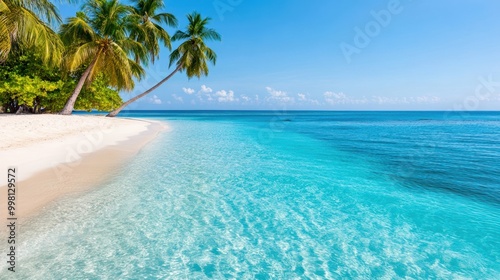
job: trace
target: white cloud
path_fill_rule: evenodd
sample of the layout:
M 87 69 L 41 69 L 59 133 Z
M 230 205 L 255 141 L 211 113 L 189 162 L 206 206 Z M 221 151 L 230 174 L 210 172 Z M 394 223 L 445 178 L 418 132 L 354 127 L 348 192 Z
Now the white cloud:
M 182 103 L 184 102 L 182 97 L 179 96 L 175 94 L 170 95 L 173 97 L 175 101 Z
M 221 102 L 232 102 L 237 101 L 234 96 L 234 92 L 231 90 L 228 91 L 222 90 L 218 91 L 217 91 L 215 95 L 216 96 L 218 101 Z
M 283 91 L 279 91 L 271 88 L 272 87 L 266 87 L 266 91 L 267 90 L 269 94 L 271 94 L 272 97 L 283 97 L 287 96 L 287 93 Z
M 373 96 L 372 99 L 373 102 L 379 104 L 395 104 L 396 102 L 395 98 L 386 97 L 382 96 Z
M 270 87 L 266 87 L 266 89 L 270 95 L 271 96 L 266 99 L 269 100 L 275 100 L 277 101 L 286 103 L 287 102 L 293 102 L 295 98 L 288 96 L 287 92 L 276 90 Z
M 415 98 L 418 103 L 437 103 L 441 101 L 441 98 L 434 96 L 420 96 Z
M 200 90 L 199 93 L 210 93 L 214 91 L 209 87 L 205 85 L 202 85 Z
M 156 95 L 152 96 L 154 97 L 149 98 L 150 103 L 160 105 L 158 104 L 162 104 L 162 100 Z
M 441 102 L 441 98 L 434 96 L 427 96 L 405 97 L 394 97 L 376 96 L 372 96 L 371 102 L 378 104 L 432 104 Z
M 331 105 L 340 104 L 376 104 L 380 105 L 395 104 L 431 104 L 440 102 L 441 100 L 439 97 L 433 96 L 400 97 L 374 96 L 370 98 L 364 97 L 358 98 L 354 98 L 349 96 L 342 92 L 337 93 L 329 91 L 324 93 L 324 99 L 326 103 Z
M 298 93 L 297 96 L 298 96 L 297 101 L 301 102 L 303 104 L 308 104 L 317 106 L 321 105 L 321 101 L 320 103 L 317 99 L 310 98 L 308 93 Z M 328 96 L 329 99 L 331 99 L 331 96 Z M 329 94 L 330 93 L 326 94 L 329 95 Z
M 347 95 L 342 92 L 338 93 L 328 91 L 324 93 L 324 98 L 327 103 L 332 105 L 337 104 L 343 104 L 350 103 L 350 99 Z
M 212 95 L 213 89 L 203 84 L 198 92 L 197 97 L 200 102 L 205 102 L 205 97 L 207 101 L 212 101 L 213 99 Z
M 190 88 L 182 88 L 185 93 L 190 95 L 194 93 L 195 91 L 194 89 Z
M 240 97 L 242 98 L 241 99 L 245 102 L 248 102 L 252 99 L 249 97 L 244 95 Z
M 364 104 L 369 103 L 369 101 L 366 97 L 358 98 L 353 98 L 349 96 L 342 92 L 337 93 L 335 92 L 328 91 L 324 93 L 324 99 L 326 103 L 331 105 L 340 104 Z

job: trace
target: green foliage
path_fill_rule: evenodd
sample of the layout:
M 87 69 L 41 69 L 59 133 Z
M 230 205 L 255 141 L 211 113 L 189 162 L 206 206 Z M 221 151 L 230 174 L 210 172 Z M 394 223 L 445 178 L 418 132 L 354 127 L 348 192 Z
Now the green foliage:
M 10 57 L 6 63 L 0 65 L 0 104 L 13 114 L 20 106 L 28 107 L 32 112 L 38 112 L 42 107 L 45 111 L 52 112 L 56 112 L 62 109 L 65 103 L 76 83 L 76 76 L 66 76 L 62 78 L 60 70 L 43 64 L 39 56 L 32 53 L 28 53 Z M 94 109 L 107 111 L 118 107 L 122 101 L 117 91 L 108 87 L 108 82 L 104 75 L 99 75 L 94 82 L 84 89 L 75 106 L 78 110 L 90 110 Z
M 63 81 L 57 81 L 55 82 L 43 80 L 39 77 L 24 76 L 16 74 L 10 74 L 9 78 L 0 82 L 0 100 L 7 104 L 10 101 L 15 101 L 19 105 L 24 105 L 31 107 L 38 103 L 40 99 L 45 98 L 50 94 L 61 89 L 64 83 Z
M 61 61 L 64 46 L 55 32 L 51 29 L 50 24 L 61 21 L 56 8 L 50 1 L 44 0 L 0 0 L 0 62 L 5 61 L 13 50 L 23 50 L 33 48 L 39 54 L 41 59 L 46 63 L 56 65 Z
M 208 75 L 208 62 L 215 64 L 217 56 L 204 42 L 210 40 L 221 40 L 220 35 L 214 30 L 206 27 L 211 19 L 201 17 L 197 12 L 188 16 L 189 24 L 186 31 L 179 31 L 171 38 L 164 26 L 174 27 L 178 24 L 175 16 L 161 11 L 164 6 L 164 0 L 130 0 L 132 6 L 123 4 L 118 0 L 85 0 L 81 11 L 61 25 L 57 34 L 50 28 L 61 21 L 56 8 L 51 0 L 0 0 L 0 105 L 9 112 L 14 112 L 19 108 L 24 108 L 34 112 L 46 111 L 70 114 L 73 109 L 82 110 L 112 110 L 118 107 L 122 102 L 117 90 L 133 90 L 135 81 L 144 77 L 145 72 L 142 66 L 158 58 L 161 45 L 171 49 L 171 41 L 182 40 L 182 44 L 170 55 L 170 64 L 177 64 L 177 69 L 160 83 L 166 81 L 177 71 L 186 71 L 188 78 Z M 65 0 L 74 3 L 78 0 Z M 62 71 L 70 74 L 62 75 Z M 145 93 L 155 89 L 158 85 Z
M 213 40 L 220 41 L 222 36 L 213 29 L 207 28 L 210 18 L 202 18 L 199 13 L 195 12 L 187 16 L 189 21 L 186 31 L 178 30 L 172 38 L 172 41 L 183 40 L 179 47 L 172 52 L 170 56 L 170 66 L 176 63 L 176 69 L 169 75 L 151 88 L 141 94 L 134 97 L 125 102 L 117 109 L 107 115 L 109 117 L 114 117 L 124 108 L 133 102 L 145 96 L 157 88 L 172 77 L 178 71 L 185 71 L 189 79 L 195 76 L 199 78 L 202 76 L 207 76 L 209 72 L 208 61 L 215 65 L 217 57 L 216 53 L 206 45 L 205 41 Z
M 88 0 L 83 6 L 84 13 L 80 12 L 74 17 L 69 18 L 60 28 L 60 36 L 67 47 L 63 61 L 63 66 L 67 71 L 74 72 L 79 70 L 84 65 L 91 65 L 88 77 L 83 77 L 85 81 L 92 81 L 101 74 L 105 74 L 110 85 L 118 89 L 132 90 L 134 86 L 134 78 L 142 78 L 145 73 L 140 64 L 130 58 L 129 55 L 145 58 L 147 52 L 143 44 L 128 36 L 130 27 L 133 23 L 131 19 L 132 8 L 115 0 Z
M 163 0 L 131 0 L 134 4 L 132 8 L 132 12 L 129 17 L 131 23 L 129 27 L 130 31 L 130 37 L 143 44 L 147 51 L 147 56 L 142 57 L 142 62 L 147 65 L 149 61 L 154 63 L 155 59 L 159 58 L 160 46 L 160 42 L 169 49 L 171 49 L 171 39 L 169 33 L 161 26 L 164 25 L 172 27 L 177 27 L 177 20 L 174 15 L 160 11 L 165 5 Z M 135 58 L 137 62 L 141 57 L 136 55 Z
M 113 89 L 108 86 L 109 82 L 104 75 L 100 74 L 96 78 L 89 86 L 83 89 L 78 98 L 75 105 L 75 110 L 83 110 L 90 111 L 93 109 L 100 111 L 110 111 L 118 107 L 122 102 L 122 100 L 117 91 Z M 70 90 L 66 90 L 67 93 L 62 100 L 60 97 L 58 100 L 60 102 L 66 100 L 69 96 L 69 94 L 75 85 L 77 81 L 73 81 L 73 82 L 69 87 Z M 58 111 L 62 108 L 64 104 L 60 103 L 61 105 L 55 110 Z
M 173 41 L 183 40 L 179 47 L 172 52 L 170 56 L 170 65 L 177 64 L 178 67 L 181 67 L 181 71 L 186 71 L 188 78 L 196 77 L 207 76 L 209 72 L 207 62 L 210 62 L 215 65 L 217 57 L 215 52 L 205 44 L 205 41 L 211 40 L 220 41 L 222 36 L 213 29 L 207 28 L 207 24 L 210 22 L 211 18 L 202 18 L 199 13 L 195 12 L 187 16 L 189 21 L 186 31 L 177 31 L 172 38 Z

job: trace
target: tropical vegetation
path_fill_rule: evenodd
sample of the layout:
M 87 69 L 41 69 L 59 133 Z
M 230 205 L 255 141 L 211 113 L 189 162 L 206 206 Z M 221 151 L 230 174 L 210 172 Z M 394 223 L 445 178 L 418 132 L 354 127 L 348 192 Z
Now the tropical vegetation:
M 27 48 L 32 48 L 39 54 L 44 63 L 54 65 L 58 64 L 61 60 L 64 47 L 60 39 L 50 26 L 61 21 L 60 17 L 54 4 L 47 0 L 0 0 L 0 62 L 6 61 L 11 53 Z
M 25 52 L 24 54 L 18 55 L 12 55 L 0 68 L 0 104 L 6 113 L 35 113 L 48 112 L 57 113 L 62 109 L 72 90 L 76 84 L 76 76 L 80 75 L 83 71 L 83 67 L 73 75 L 67 75 L 61 78 L 61 70 L 55 67 L 47 66 L 40 57 L 40 55 L 32 52 Z M 119 106 L 122 102 L 118 92 L 108 86 L 108 82 L 104 75 L 100 75 L 93 81 L 91 85 L 83 90 L 75 105 L 75 109 L 89 111 L 93 109 L 107 111 Z
M 132 22 L 131 26 L 131 37 L 135 40 L 144 44 L 147 51 L 147 56 L 144 56 L 143 63 L 148 64 L 149 60 L 154 63 L 157 58 L 159 58 L 160 46 L 161 43 L 170 50 L 171 48 L 171 39 L 169 33 L 163 28 L 162 24 L 171 27 L 177 27 L 177 20 L 175 16 L 169 13 L 165 13 L 160 11 L 165 6 L 163 0 L 134 0 L 134 6 L 132 6 L 132 14 L 129 16 Z M 136 61 L 139 62 L 139 57 L 135 56 Z
M 220 40 L 220 35 L 212 29 L 206 28 L 210 18 L 203 18 L 198 13 L 188 14 L 188 28 L 184 31 L 178 31 L 171 37 L 165 28 L 177 27 L 177 20 L 175 16 L 164 11 L 164 0 L 131 0 L 129 5 L 116 0 L 86 0 L 77 14 L 67 19 L 63 23 L 54 4 L 47 0 L 0 0 L 0 110 L 9 113 L 25 113 L 58 112 L 65 115 L 72 113 L 74 109 L 112 111 L 109 116 L 114 116 L 130 103 L 144 96 L 165 82 L 177 72 L 185 72 L 189 78 L 208 75 L 208 62 L 215 64 L 216 58 L 214 51 L 206 46 L 205 42 L 209 40 Z M 171 50 L 172 41 L 183 41 L 170 55 L 170 66 L 175 65 L 174 71 L 154 87 L 126 102 L 122 102 L 119 92 L 132 90 L 136 82 L 145 76 L 144 68 L 158 60 L 162 48 Z M 69 2 L 80 2 L 76 0 L 65 0 Z
M 202 18 L 200 14 L 195 12 L 187 16 L 189 22 L 186 31 L 177 31 L 172 38 L 172 41 L 183 40 L 179 47 L 172 52 L 170 56 L 170 66 L 175 64 L 176 67 L 174 71 L 151 88 L 125 102 L 117 109 L 107 115 L 109 117 L 114 117 L 128 105 L 145 96 L 156 89 L 161 85 L 167 81 L 179 71 L 185 71 L 188 78 L 206 76 L 209 72 L 207 61 L 215 65 L 217 57 L 215 52 L 206 45 L 205 41 L 210 40 L 221 40 L 221 36 L 214 29 L 206 28 L 211 18 Z
M 130 7 L 122 4 L 117 0 L 94 0 L 86 3 L 83 7 L 83 12 L 79 12 L 76 16 L 69 19 L 61 28 L 61 38 L 68 47 L 64 57 L 63 66 L 71 72 L 75 71 L 84 64 L 89 64 L 81 76 L 76 86 L 61 112 L 64 115 L 71 114 L 75 103 L 84 85 L 91 82 L 99 73 L 106 73 L 111 86 L 120 89 L 131 90 L 134 86 L 134 78 L 139 78 L 145 73 L 140 65 L 129 57 L 129 54 L 144 58 L 146 51 L 145 47 L 139 42 L 128 36 L 127 27 L 132 24 L 129 16 L 131 12 Z

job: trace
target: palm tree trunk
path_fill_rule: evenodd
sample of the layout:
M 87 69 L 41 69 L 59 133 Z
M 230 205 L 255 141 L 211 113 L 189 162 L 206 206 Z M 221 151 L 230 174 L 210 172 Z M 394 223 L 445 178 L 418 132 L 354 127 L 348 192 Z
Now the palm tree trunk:
M 169 75 L 151 88 L 147 90 L 141 94 L 136 96 L 125 102 L 117 109 L 109 113 L 106 117 L 114 117 L 122 110 L 127 106 L 132 103 L 141 98 L 145 96 L 156 89 L 161 85 L 168 80 L 176 73 L 182 68 L 182 64 L 181 64 Z
M 82 75 L 76 87 L 72 93 L 61 112 L 58 114 L 63 115 L 71 115 L 74 108 L 75 103 L 87 79 L 90 73 L 95 65 L 97 61 L 97 56 L 94 60 L 88 67 Z

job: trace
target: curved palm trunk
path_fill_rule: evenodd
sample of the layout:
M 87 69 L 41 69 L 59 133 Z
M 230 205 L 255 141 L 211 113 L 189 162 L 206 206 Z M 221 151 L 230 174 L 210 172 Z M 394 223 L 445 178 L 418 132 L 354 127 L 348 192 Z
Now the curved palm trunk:
M 143 93 L 134 97 L 129 100 L 125 102 L 117 109 L 109 113 L 106 117 L 114 117 L 122 110 L 127 106 L 132 103 L 141 98 L 145 96 L 156 89 L 161 85 L 168 80 L 183 67 L 180 64 L 172 73 L 162 80 L 155 85 L 154 86 Z
M 58 114 L 65 115 L 71 115 L 74 108 L 75 103 L 87 79 L 90 73 L 95 65 L 97 61 L 97 56 L 94 60 L 88 67 L 82 75 L 76 87 L 72 93 L 61 112 Z

